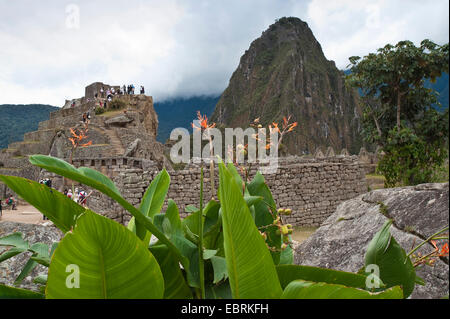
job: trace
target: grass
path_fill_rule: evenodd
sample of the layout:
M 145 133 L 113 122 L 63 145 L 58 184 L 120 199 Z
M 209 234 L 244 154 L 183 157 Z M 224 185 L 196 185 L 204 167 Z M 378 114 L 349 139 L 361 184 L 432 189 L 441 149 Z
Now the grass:
M 366 176 L 365 176 L 368 186 L 368 191 L 374 190 L 376 189 L 380 189 L 384 188 L 385 177 L 383 175 L 375 174 L 366 174 Z
M 116 115 L 121 114 L 122 114 L 124 110 L 122 109 L 123 110 L 119 110 L 107 111 L 101 114 L 96 115 L 96 116 L 103 117 L 107 117 Z
M 388 207 L 382 202 L 378 202 L 379 206 L 380 206 L 379 209 L 380 213 L 387 217 L 388 217 Z
M 448 159 L 442 166 L 437 169 L 436 170 L 432 178 L 432 182 L 436 183 L 440 183 L 449 182 L 449 166 Z
M 310 227 L 298 226 L 294 226 L 293 228 L 292 239 L 300 243 L 304 241 L 312 235 L 318 228 L 319 227 Z
M 366 179 L 370 179 L 379 180 L 384 182 L 385 178 L 383 175 L 375 174 L 366 174 Z

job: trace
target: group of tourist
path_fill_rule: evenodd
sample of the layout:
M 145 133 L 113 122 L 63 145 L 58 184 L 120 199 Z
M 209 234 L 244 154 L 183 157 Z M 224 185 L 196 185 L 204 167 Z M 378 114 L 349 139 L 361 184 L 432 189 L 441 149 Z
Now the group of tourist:
M 105 98 L 109 101 L 116 95 L 134 95 L 135 93 L 135 88 L 134 84 L 127 85 L 129 86 L 123 85 L 124 86 L 118 88 L 118 90 L 115 90 L 113 86 L 105 90 L 106 89 L 102 86 L 100 89 L 99 95 L 97 92 L 94 95 L 96 99 L 99 98 Z M 145 91 L 144 86 L 140 86 L 140 94 L 145 94 Z
M 73 193 L 71 189 L 65 189 L 64 191 L 64 195 L 73 200 L 79 204 L 83 206 L 86 206 L 88 197 L 91 196 L 92 192 L 92 190 L 89 194 L 85 191 L 81 189 L 75 188 L 74 193 Z
M 89 112 L 84 112 L 82 116 L 82 121 L 86 129 L 87 129 L 88 126 L 90 122 L 91 116 L 90 117 L 90 112 L 88 111 Z
M 17 202 L 15 198 L 14 198 L 12 194 L 9 194 L 5 200 L 6 205 L 12 209 L 12 210 L 16 210 Z M 3 205 L 4 205 L 2 200 L 0 198 L 0 218 L 2 215 Z

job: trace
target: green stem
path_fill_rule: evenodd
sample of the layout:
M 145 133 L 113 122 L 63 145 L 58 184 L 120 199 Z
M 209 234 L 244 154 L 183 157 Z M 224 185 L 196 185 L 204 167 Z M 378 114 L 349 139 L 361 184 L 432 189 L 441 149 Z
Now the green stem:
M 203 249 L 203 164 L 201 167 L 200 191 L 200 208 L 198 221 L 199 233 L 198 251 L 199 255 L 199 273 L 200 281 L 201 299 L 205 299 L 205 293 L 204 276 L 204 272 Z
M 447 226 L 442 229 L 429 237 L 415 248 L 408 253 L 406 257 L 407 258 L 416 251 L 422 246 L 427 243 L 431 240 L 435 238 L 434 237 L 448 230 L 449 228 L 449 226 Z M 406 263 L 406 260 L 405 261 Z

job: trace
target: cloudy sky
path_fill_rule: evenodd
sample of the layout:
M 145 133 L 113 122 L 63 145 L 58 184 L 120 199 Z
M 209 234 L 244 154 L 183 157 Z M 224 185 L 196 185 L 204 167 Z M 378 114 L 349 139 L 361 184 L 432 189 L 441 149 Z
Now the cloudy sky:
M 449 42 L 449 0 L 229 0 L 225 1 L 179 0 L 129 0 L 123 1 L 51 0 L 0 0 L 0 104 L 42 103 L 63 106 L 64 100 L 83 96 L 86 85 L 96 81 L 121 85 L 131 83 L 145 86 L 148 94 L 153 95 L 156 101 L 178 97 L 188 97 L 194 95 L 220 95 L 225 88 L 242 55 L 249 46 L 275 19 L 285 16 L 294 16 L 306 21 L 321 44 L 327 59 L 335 61 L 339 68 L 347 67 L 349 55 L 363 56 L 387 44 L 406 39 L 419 43 L 426 37 L 440 44 Z

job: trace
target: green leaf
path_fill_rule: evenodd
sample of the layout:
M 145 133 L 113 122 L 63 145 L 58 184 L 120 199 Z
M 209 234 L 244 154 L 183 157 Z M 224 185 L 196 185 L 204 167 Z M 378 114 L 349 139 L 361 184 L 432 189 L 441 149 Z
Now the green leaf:
M 74 201 L 55 190 L 37 182 L 29 180 L 24 178 L 12 176 L 6 176 L 0 175 L 0 179 L 22 198 L 37 209 L 56 225 L 55 226 L 65 233 L 71 229 L 75 224 L 77 216 L 83 213 L 85 209 Z
M 164 299 L 192 299 L 192 292 L 187 284 L 179 265 L 178 261 L 175 257 L 165 245 L 159 245 L 155 246 L 151 246 L 149 249 L 159 263 L 164 279 L 164 288 L 165 286 L 164 295 Z
M 200 282 L 198 262 L 199 257 L 198 252 L 198 247 L 193 243 L 189 240 L 182 236 L 176 234 L 170 239 L 173 243 L 182 254 L 189 262 L 184 268 L 186 272 L 189 286 L 199 288 L 200 286 Z
M 0 246 L 11 246 L 13 247 L 9 249 L 4 252 L 0 255 L 0 262 L 4 261 L 17 255 L 28 250 L 29 246 L 29 243 L 22 238 L 22 233 L 18 232 L 0 238 Z
M 216 255 L 217 251 L 218 250 L 212 250 L 207 249 L 203 250 L 203 259 L 206 260 L 210 259 L 211 258 Z
M 44 295 L 33 291 L 18 288 L 7 286 L 0 284 L 0 299 L 44 299 Z
M 364 289 L 366 285 L 366 277 L 362 275 L 330 269 L 309 266 L 297 265 L 278 265 L 276 267 L 280 283 L 283 290 L 291 282 L 295 280 L 301 280 L 315 282 L 321 282 L 331 284 L 337 284 L 355 288 L 360 288 Z
M 28 260 L 21 272 L 15 280 L 16 285 L 20 283 L 38 264 L 38 263 L 35 258 L 40 258 L 38 257 L 47 258 L 48 261 L 44 266 L 48 267 L 49 263 L 49 259 L 48 255 L 49 255 L 48 245 L 44 243 L 34 243 L 29 249 L 29 251 L 33 252 L 33 254 Z
M 29 243 L 23 239 L 22 234 L 21 232 L 16 232 L 9 235 L 0 238 L 0 246 L 12 246 L 19 249 L 27 250 L 29 247 Z
M 46 285 L 47 283 L 48 276 L 46 275 L 40 275 L 36 277 L 33 280 L 33 282 L 39 284 Z
M 169 188 L 170 180 L 170 176 L 164 168 L 153 180 L 147 189 L 142 199 L 139 209 L 142 214 L 147 217 L 151 219 L 157 214 L 161 211 L 166 196 Z M 147 229 L 137 221 L 135 222 L 136 226 L 136 233 L 139 238 L 143 239 L 147 237 L 149 238 L 152 234 L 147 234 Z
M 214 273 L 214 278 L 213 283 L 216 284 L 223 280 L 226 280 L 228 277 L 227 267 L 226 260 L 224 257 L 216 256 L 214 256 L 210 259 L 212 264 Z
M 21 272 L 15 280 L 14 284 L 16 285 L 20 284 L 25 277 L 39 264 L 37 262 L 31 259 L 31 257 L 30 257 L 24 267 L 23 267 Z
M 293 264 L 294 260 L 294 254 L 293 250 L 289 244 L 286 249 L 282 250 L 280 256 L 280 260 L 279 265 L 289 265 Z
M 269 251 L 252 218 L 247 205 L 237 185 L 223 163 L 219 164 L 220 177 L 219 196 L 221 204 L 223 225 L 225 257 L 227 262 L 227 269 L 233 298 L 253 298 L 257 299 L 274 298 L 281 296 L 282 291 L 274 264 Z
M 198 211 L 200 210 L 196 207 L 192 205 L 187 205 L 185 208 L 185 212 L 188 213 L 193 213 Z
M 403 297 L 402 289 L 397 286 L 388 289 L 378 293 L 373 293 L 356 288 L 348 287 L 342 285 L 322 283 L 322 282 L 318 283 L 300 280 L 294 280 L 285 289 L 281 297 L 283 299 L 402 299 Z
M 168 205 L 167 209 L 165 213 L 166 218 L 170 221 L 172 232 L 182 234 L 182 223 L 179 214 L 179 210 L 175 202 L 171 199 L 168 200 Z
M 246 201 L 247 205 L 249 208 L 254 205 L 255 205 L 263 200 L 263 197 L 259 196 L 244 196 L 244 200 Z
M 147 217 L 122 197 L 112 181 L 101 173 L 91 169 L 83 168 L 76 169 L 75 167 L 60 159 L 49 156 L 41 155 L 34 155 L 29 157 L 29 159 L 32 164 L 70 179 L 92 187 L 113 199 L 134 216 L 135 219 L 160 240 L 177 256 L 179 261 L 185 266 L 188 262 L 167 238 L 164 234 L 160 232 L 152 222 L 150 218 Z
M 406 257 L 406 253 L 391 234 L 390 232 L 390 228 L 392 221 L 388 220 L 383 226 L 379 232 L 377 233 L 369 244 L 367 250 L 365 257 L 365 266 L 372 264 L 379 266 L 379 276 L 383 282 L 388 288 L 399 285 L 403 288 L 405 299 L 413 292 L 415 286 L 416 276 L 414 268 L 410 259 Z
M 81 299 L 118 298 L 162 298 L 164 293 L 164 280 L 157 261 L 144 244 L 137 236 L 118 223 L 88 210 L 86 213 L 79 217 L 76 227 L 62 239 L 55 251 L 49 268 L 46 294 L 46 298 L 77 298 Z
M 270 225 L 273 223 L 274 219 L 277 215 L 275 202 L 269 188 L 266 184 L 263 176 L 259 171 L 257 173 L 251 182 L 247 186 L 250 195 L 263 197 L 263 201 L 257 203 L 253 206 L 255 214 L 254 217 L 255 223 L 258 228 Z M 267 242 L 269 246 L 277 248 L 277 251 L 270 251 L 275 264 L 279 264 L 281 256 L 280 252 L 282 241 L 281 235 L 275 234 L 279 227 L 273 226 L 268 226 L 265 230 L 267 237 Z
M 425 286 L 426 284 L 424 280 L 420 277 L 416 275 L 415 282 L 417 285 Z

